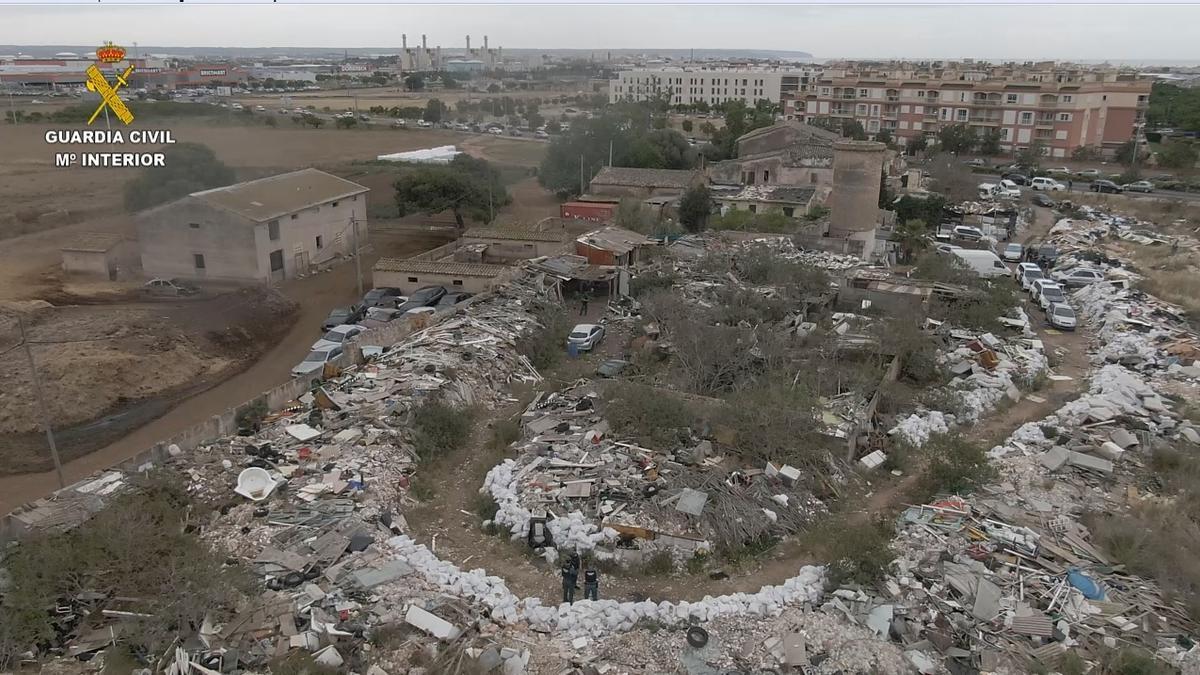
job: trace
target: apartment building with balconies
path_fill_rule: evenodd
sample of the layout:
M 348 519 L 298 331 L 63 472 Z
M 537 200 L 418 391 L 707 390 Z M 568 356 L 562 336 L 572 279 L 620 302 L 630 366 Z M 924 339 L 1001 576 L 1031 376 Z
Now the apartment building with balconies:
M 1085 145 L 1109 152 L 1135 137 L 1135 125 L 1143 123 L 1152 81 L 1131 71 L 1049 63 L 996 66 L 970 62 L 949 64 L 894 64 L 886 69 L 863 64 L 831 65 L 810 83 L 808 91 L 783 97 L 784 117 L 810 123 L 820 120 L 858 120 L 870 136 L 887 129 L 896 138 L 935 137 L 940 129 L 951 124 L 967 124 L 982 136 L 995 129 L 1000 135 L 1000 147 L 1003 152 L 1019 151 L 1040 142 L 1048 156 L 1064 158 Z
M 714 106 L 739 99 L 750 105 L 760 100 L 779 103 L 785 95 L 797 95 L 807 92 L 810 83 L 820 70 L 812 67 L 779 68 L 771 67 L 755 67 L 679 66 L 619 71 L 609 84 L 610 102 L 631 101 L 643 101 L 662 96 L 668 96 L 670 105 L 694 105 L 702 102 Z

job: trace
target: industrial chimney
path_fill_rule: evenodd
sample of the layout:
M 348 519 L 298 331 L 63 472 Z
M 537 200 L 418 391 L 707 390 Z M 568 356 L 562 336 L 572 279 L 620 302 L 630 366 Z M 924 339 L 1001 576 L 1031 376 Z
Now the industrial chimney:
M 427 42 L 426 35 L 422 33 L 422 48 L 423 50 L 427 50 Z
M 468 34 L 466 37 L 466 48 L 469 55 L 471 50 L 470 41 L 470 37 Z
M 485 53 L 488 49 L 488 37 L 486 34 L 484 37 L 484 47 Z

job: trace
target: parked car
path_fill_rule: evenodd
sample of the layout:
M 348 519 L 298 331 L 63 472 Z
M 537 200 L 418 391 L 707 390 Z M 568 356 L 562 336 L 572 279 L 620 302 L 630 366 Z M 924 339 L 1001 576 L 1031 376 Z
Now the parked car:
M 255 105 L 255 111 L 258 112 L 266 112 L 266 111 L 265 107 L 261 105 L 257 105 L 256 107 Z
M 436 304 L 448 291 L 442 286 L 427 286 L 414 291 L 408 298 L 408 302 L 416 302 L 426 306 L 431 306 Z
M 454 293 L 447 293 L 439 299 L 435 307 L 439 309 L 452 306 L 474 296 L 472 293 L 460 292 Z
M 503 135 L 503 129 L 498 127 L 492 127 L 487 130 L 487 133 L 495 135 Z
M 1035 177 L 1030 182 L 1031 189 L 1041 191 L 1049 191 L 1053 192 L 1060 191 L 1066 191 L 1068 187 L 1054 179 L 1046 177 Z
M 1068 288 L 1081 288 L 1096 282 L 1104 280 L 1105 276 L 1101 271 L 1093 269 L 1081 267 L 1051 273 L 1051 278 Z
M 1122 189 L 1126 191 L 1146 193 L 1152 193 L 1155 188 L 1152 182 L 1146 180 L 1142 180 L 1122 185 Z
M 534 133 L 535 138 L 542 139 L 549 139 L 549 134 L 543 130 L 539 130 Z
M 1085 169 L 1087 170 L 1082 170 L 1076 173 L 1079 177 L 1087 179 L 1094 179 L 1099 177 L 1102 173 L 1097 169 Z
M 1099 193 L 1110 193 L 1119 194 L 1123 192 L 1122 187 L 1109 180 L 1094 180 L 1089 186 L 1089 190 Z
M 979 241 L 984 237 L 983 232 L 979 229 L 974 227 L 962 225 L 957 225 L 952 230 L 953 236 L 966 240 L 975 241 Z
M 389 307 L 393 308 L 408 299 L 403 295 L 401 289 L 393 287 L 379 287 L 372 289 L 365 294 L 362 299 L 362 305 L 367 308 L 376 307 Z
M 158 277 L 147 282 L 143 287 L 144 292 L 151 295 L 168 296 L 182 296 L 197 294 L 200 290 L 195 286 L 182 281 L 176 278 L 164 279 Z
M 935 251 L 940 254 L 949 254 L 953 251 L 957 249 L 961 249 L 962 247 L 956 245 L 945 243 L 937 243 L 935 247 Z
M 1055 167 L 1047 170 L 1047 174 L 1054 176 L 1068 176 L 1072 173 L 1068 168 L 1064 167 Z
M 318 350 L 312 350 L 305 358 L 305 359 L 292 369 L 291 373 L 293 377 L 301 377 L 313 374 L 322 371 L 326 363 L 336 360 L 343 353 L 343 349 L 340 345 Z
M 407 124 L 406 120 L 394 120 L 391 125 L 392 128 L 406 128 Z
M 1008 243 L 1003 249 L 1001 255 L 1002 259 L 1009 262 L 1018 262 L 1022 259 L 1023 251 L 1023 247 L 1020 243 Z
M 433 123 L 425 120 L 418 120 L 416 125 L 420 128 L 429 128 L 433 126 Z
M 1030 291 L 1034 283 L 1045 278 L 1044 272 L 1039 267 L 1035 266 L 1031 269 L 1027 268 L 1019 272 L 1018 277 L 1018 281 L 1022 289 L 1026 291 Z
M 1070 306 L 1064 303 L 1053 303 L 1047 311 L 1047 320 L 1050 325 L 1055 328 L 1068 331 L 1075 330 L 1077 323 L 1075 312 Z
M 1058 205 L 1056 201 L 1044 193 L 1040 192 L 1033 196 L 1032 201 L 1033 204 L 1041 207 L 1050 208 L 1054 208 Z
M 343 324 L 329 329 L 320 339 L 313 343 L 310 349 L 317 350 L 336 345 L 342 345 L 363 332 L 365 328 L 356 324 Z
M 1005 173 L 1001 175 L 1002 180 L 1008 180 L 1018 186 L 1022 186 L 1029 185 L 1030 181 L 1029 177 L 1022 174 L 1010 172 L 1011 173 Z
M 335 326 L 347 324 L 354 324 L 364 316 L 364 308 L 360 305 L 353 305 L 346 307 L 339 307 L 332 310 L 322 324 L 322 329 L 327 331 Z
M 437 312 L 437 308 L 429 306 L 422 306 L 418 307 L 414 307 L 405 311 L 403 316 L 414 316 L 424 314 L 432 314 Z
M 604 327 L 596 324 L 578 324 L 573 328 L 568 337 L 568 346 L 573 345 L 580 351 L 591 351 L 600 341 L 604 335 Z
M 980 167 L 985 166 L 985 161 L 980 158 L 975 158 L 970 160 L 965 163 L 969 166 L 976 167 Z
M 999 187 L 999 197 L 1006 197 L 1014 199 L 1018 199 L 1021 197 L 1022 193 L 1017 183 L 1009 179 L 1002 179 L 998 185 Z
M 1066 298 L 1061 285 L 1049 279 L 1043 278 L 1035 281 L 1030 290 L 1031 299 L 1035 302 L 1043 309 L 1047 309 L 1051 303 L 1060 302 L 1065 302 Z
M 363 322 L 368 320 L 383 323 L 389 322 L 394 320 L 403 314 L 398 309 L 390 307 L 369 307 L 366 312 Z

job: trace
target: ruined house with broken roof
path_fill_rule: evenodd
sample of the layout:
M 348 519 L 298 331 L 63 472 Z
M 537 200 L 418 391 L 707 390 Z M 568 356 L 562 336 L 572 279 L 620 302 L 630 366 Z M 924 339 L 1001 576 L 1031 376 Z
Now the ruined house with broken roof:
M 692 186 L 706 183 L 704 173 L 698 170 L 649 169 L 611 166 L 602 168 L 589 184 L 588 194 L 620 198 L 629 197 L 641 199 L 652 197 L 665 197 L 680 196 Z
M 360 246 L 366 237 L 366 194 L 369 188 L 312 168 L 194 193 L 136 215 L 142 262 L 146 275 L 232 282 L 280 281 L 310 272 L 312 267 L 353 251 L 356 235 Z
M 786 121 L 751 131 L 736 140 L 737 158 L 710 164 L 706 172 L 713 184 L 742 185 L 773 185 L 808 186 L 817 189 L 831 186 L 833 178 L 833 143 L 840 135 L 820 128 L 793 121 Z

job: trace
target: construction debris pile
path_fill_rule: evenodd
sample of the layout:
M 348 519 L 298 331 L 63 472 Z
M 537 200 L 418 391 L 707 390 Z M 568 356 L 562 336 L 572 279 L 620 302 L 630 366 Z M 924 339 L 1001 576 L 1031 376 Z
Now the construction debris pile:
M 730 469 L 714 447 L 714 438 L 692 438 L 689 446 L 674 452 L 655 450 L 616 439 L 597 408 L 600 399 L 594 383 L 584 379 L 564 391 L 540 394 L 521 415 L 525 440 L 516 443 L 521 455 L 491 469 L 482 489 L 498 503 L 496 523 L 511 531 L 513 540 L 525 540 L 553 563 L 559 550 L 596 551 L 596 557 L 626 563 L 642 561 L 646 555 L 662 550 L 682 558 L 710 551 L 714 545 L 736 545 L 765 536 L 780 536 L 796 532 L 825 506 L 804 489 L 799 470 L 791 466 Z
M 944 347 L 937 357 L 953 378 L 943 388 L 955 402 L 954 410 L 922 410 L 898 421 L 888 433 L 916 447 L 924 446 L 932 435 L 949 431 L 954 426 L 971 424 L 993 409 L 1005 398 L 1015 402 L 1022 397 L 1021 386 L 1026 387 L 1049 368 L 1043 344 L 1030 329 L 1029 320 L 1022 309 L 1015 308 L 1014 317 L 1003 321 L 1014 330 L 1014 334 L 1003 338 L 990 333 L 979 334 L 951 327 L 931 319 L 926 324 L 941 340 Z

